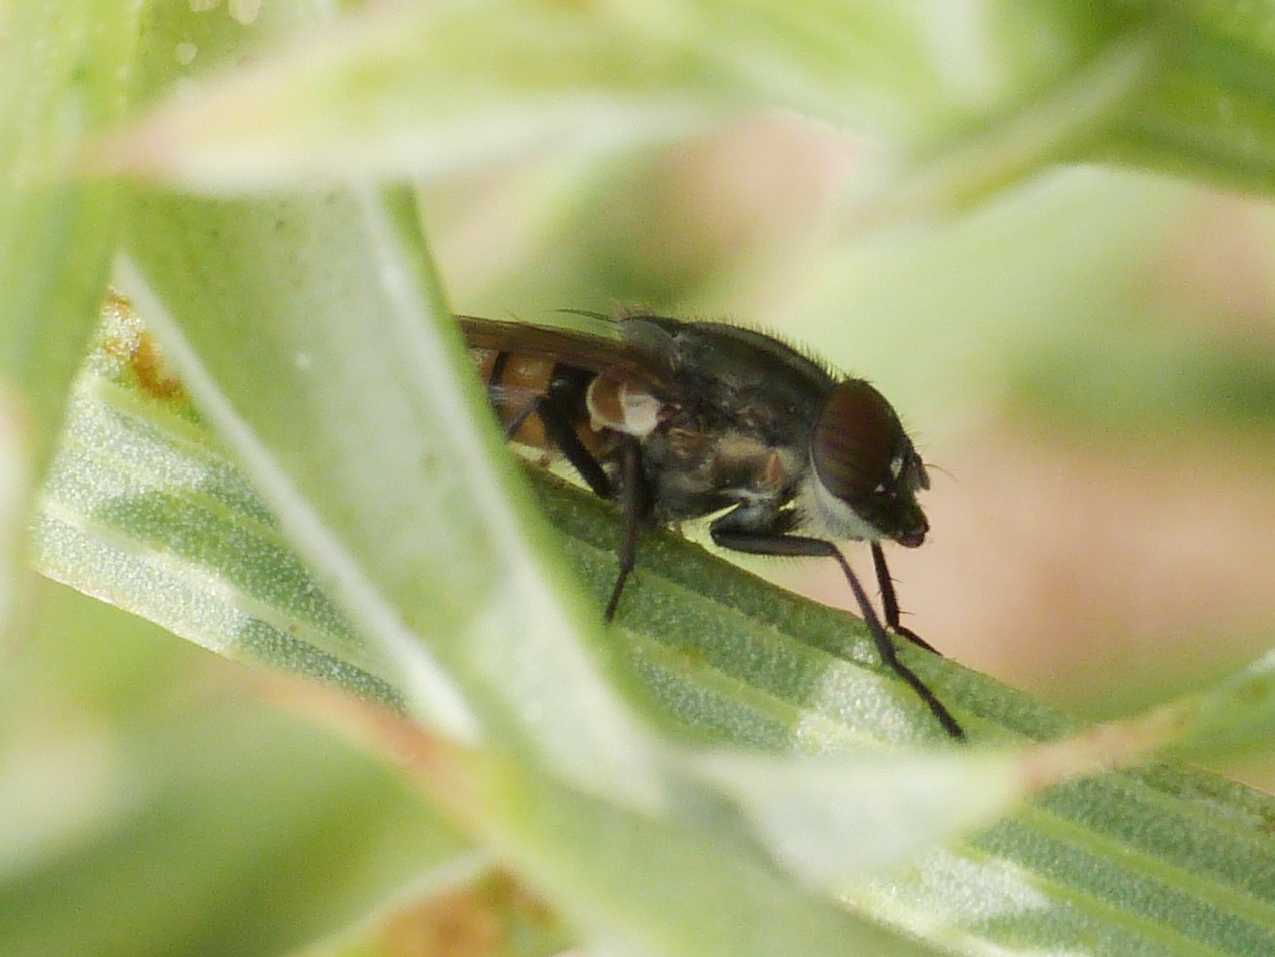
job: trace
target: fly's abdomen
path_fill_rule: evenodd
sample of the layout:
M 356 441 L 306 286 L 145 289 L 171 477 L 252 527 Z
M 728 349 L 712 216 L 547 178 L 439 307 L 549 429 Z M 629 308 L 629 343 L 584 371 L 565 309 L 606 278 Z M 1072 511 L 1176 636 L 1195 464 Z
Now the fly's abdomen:
M 509 438 L 517 443 L 548 452 L 557 452 L 547 437 L 542 417 L 539 413 L 525 414 L 537 402 L 549 402 L 552 412 L 569 424 L 584 446 L 598 459 L 609 451 L 610 441 L 591 426 L 586 399 L 588 387 L 595 374 L 545 356 L 481 348 L 471 348 L 470 353 L 502 427 L 508 430 L 518 419 L 523 421 Z

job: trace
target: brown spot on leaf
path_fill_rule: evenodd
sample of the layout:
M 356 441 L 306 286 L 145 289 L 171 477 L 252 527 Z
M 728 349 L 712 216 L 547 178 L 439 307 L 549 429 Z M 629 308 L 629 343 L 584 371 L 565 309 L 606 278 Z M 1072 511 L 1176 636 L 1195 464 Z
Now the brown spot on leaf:
M 149 332 L 143 332 L 138 338 L 130 359 L 130 364 L 139 386 L 146 393 L 158 399 L 169 400 L 184 398 L 184 388 L 180 380 L 169 372 L 161 351 Z

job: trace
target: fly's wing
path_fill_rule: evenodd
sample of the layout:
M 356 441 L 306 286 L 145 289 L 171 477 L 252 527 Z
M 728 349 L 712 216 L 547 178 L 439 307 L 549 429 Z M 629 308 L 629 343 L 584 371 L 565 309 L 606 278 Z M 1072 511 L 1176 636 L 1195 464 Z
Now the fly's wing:
M 455 316 L 469 348 L 533 359 L 626 380 L 632 388 L 639 388 L 655 396 L 671 397 L 670 353 L 649 336 L 634 336 L 627 334 L 625 323 L 594 314 L 577 313 L 585 322 L 557 325 L 494 320 L 462 315 Z

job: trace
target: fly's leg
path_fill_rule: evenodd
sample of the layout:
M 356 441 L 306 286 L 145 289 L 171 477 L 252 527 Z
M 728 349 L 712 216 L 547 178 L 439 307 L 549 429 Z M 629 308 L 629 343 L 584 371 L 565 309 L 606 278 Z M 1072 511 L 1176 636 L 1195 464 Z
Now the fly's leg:
M 882 660 L 891 669 L 921 698 L 948 734 L 955 739 L 965 739 L 964 731 L 946 707 L 914 672 L 898 659 L 895 647 L 885 631 L 862 586 L 844 556 L 834 544 L 824 540 L 800 536 L 709 527 L 712 538 L 721 547 L 753 554 L 798 557 L 830 557 L 838 562 L 850 586 Z
M 641 522 L 649 510 L 649 500 L 641 467 L 640 447 L 635 437 L 625 436 L 621 447 L 622 463 L 620 495 L 626 529 L 618 547 L 619 571 L 604 613 L 604 620 L 609 622 L 614 616 L 624 587 L 635 564 L 638 534 Z M 580 440 L 568 417 L 563 415 L 550 397 L 542 397 L 520 412 L 505 431 L 507 436 L 513 436 L 531 414 L 536 414 L 544 426 L 546 435 L 598 496 L 607 499 L 615 498 L 615 487 L 598 461 Z
M 940 652 L 911 629 L 901 624 L 899 607 L 893 581 L 888 569 L 883 550 L 879 542 L 873 541 L 871 545 L 874 566 L 882 600 L 886 627 L 891 631 L 909 640 L 922 648 L 941 656 Z
M 542 397 L 518 415 L 511 425 L 513 432 L 533 413 L 537 415 L 543 424 L 547 438 L 552 442 L 588 485 L 595 494 L 604 499 L 614 498 L 614 490 L 611 481 L 598 461 L 579 439 L 568 416 L 564 415 L 550 397 Z
M 624 534 L 618 551 L 619 572 L 604 613 L 604 620 L 610 622 L 613 618 L 625 584 L 635 564 L 637 543 L 640 523 L 647 510 L 649 501 L 641 467 L 640 446 L 635 438 L 626 435 L 621 451 L 622 457 L 622 481 L 620 493 L 625 525 Z

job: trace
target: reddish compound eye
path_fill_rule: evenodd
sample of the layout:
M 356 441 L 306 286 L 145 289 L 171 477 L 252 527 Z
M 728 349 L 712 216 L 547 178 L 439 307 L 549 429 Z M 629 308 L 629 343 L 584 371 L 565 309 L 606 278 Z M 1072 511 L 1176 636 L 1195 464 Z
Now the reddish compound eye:
M 873 494 L 890 491 L 899 476 L 890 469 L 905 440 L 898 418 L 885 398 L 865 380 L 850 379 L 836 385 L 831 391 L 819 415 L 811 439 L 812 458 L 818 478 L 833 495 L 855 508 Z

